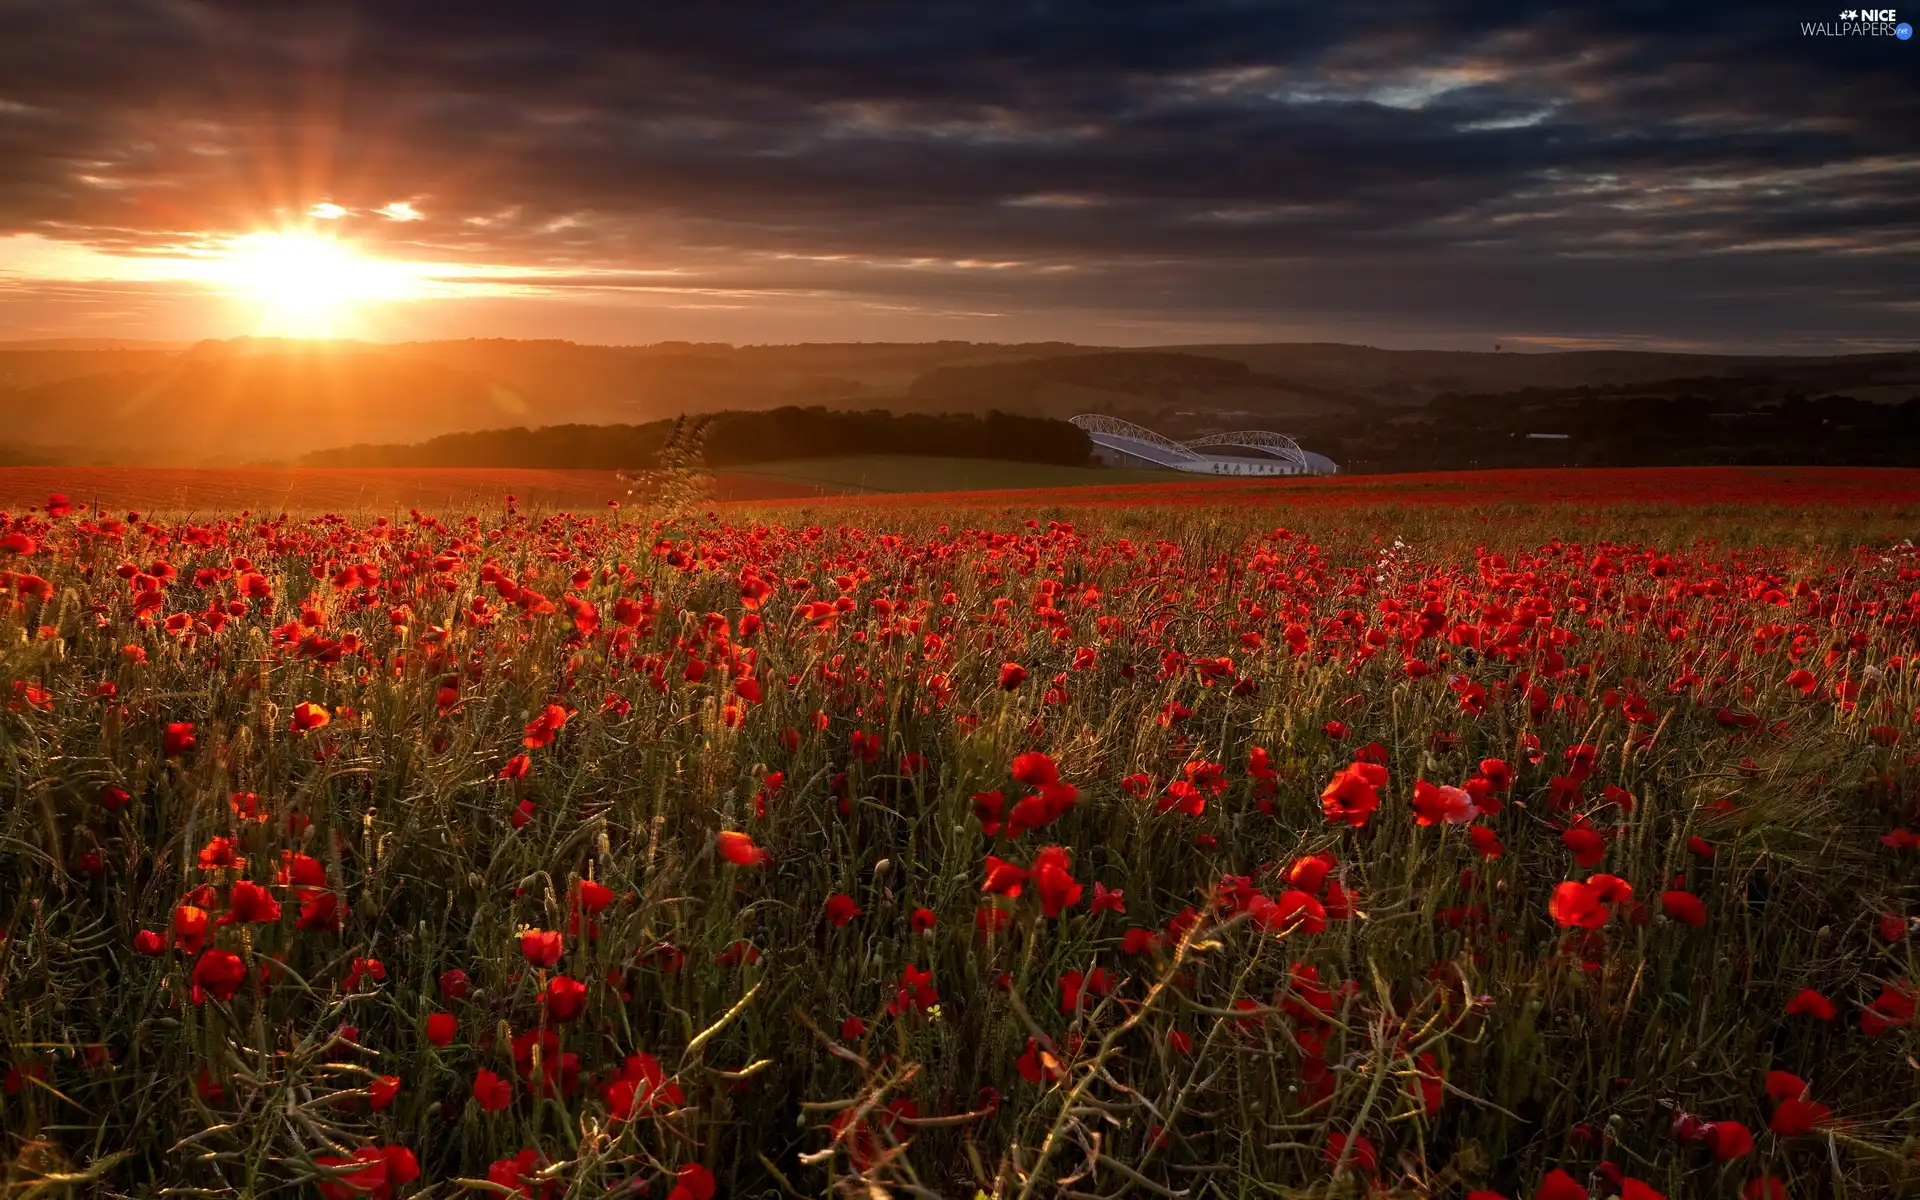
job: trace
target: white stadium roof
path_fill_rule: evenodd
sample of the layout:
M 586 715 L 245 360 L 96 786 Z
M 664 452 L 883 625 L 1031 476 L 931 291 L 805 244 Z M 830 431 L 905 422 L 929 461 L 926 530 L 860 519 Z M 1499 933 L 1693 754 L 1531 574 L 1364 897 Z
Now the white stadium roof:
M 1198 474 L 1249 476 L 1330 475 L 1338 472 L 1337 464 L 1324 456 L 1306 451 L 1291 437 L 1268 431 L 1251 430 L 1212 434 L 1183 444 L 1132 422 L 1099 414 L 1085 414 L 1071 418 L 1071 423 L 1085 431 L 1097 448 L 1121 459 L 1131 459 L 1169 469 Z

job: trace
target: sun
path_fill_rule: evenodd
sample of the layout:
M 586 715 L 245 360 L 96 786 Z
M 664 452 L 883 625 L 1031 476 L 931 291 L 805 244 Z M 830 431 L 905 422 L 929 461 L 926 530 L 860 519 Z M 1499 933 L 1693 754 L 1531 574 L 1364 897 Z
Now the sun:
M 234 239 L 226 246 L 222 271 L 223 283 L 257 307 L 259 335 L 310 338 L 334 337 L 353 332 L 364 308 L 371 303 L 405 296 L 407 280 L 403 265 L 363 256 L 351 243 L 309 230 L 257 231 Z

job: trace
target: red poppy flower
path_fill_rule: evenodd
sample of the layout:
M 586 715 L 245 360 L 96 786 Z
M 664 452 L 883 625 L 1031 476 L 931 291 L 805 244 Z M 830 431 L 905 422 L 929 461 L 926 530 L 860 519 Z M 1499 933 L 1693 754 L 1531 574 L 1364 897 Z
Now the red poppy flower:
M 510 1104 L 512 1097 L 511 1083 L 490 1070 L 483 1068 L 476 1073 L 471 1090 L 473 1097 L 484 1112 L 495 1112 L 503 1110 Z
M 1322 891 L 1328 875 L 1338 864 L 1331 854 L 1315 854 L 1296 859 L 1288 868 L 1285 878 L 1295 887 L 1313 894 L 1318 894 Z
M 716 836 L 716 848 L 721 857 L 733 865 L 744 867 L 761 866 L 769 860 L 767 853 L 755 845 L 748 834 L 731 831 L 721 831 Z
M 310 932 L 339 932 L 344 924 L 338 897 L 333 891 L 310 890 L 301 903 L 300 914 L 296 922 L 297 929 Z
M 573 890 L 573 908 L 590 916 L 600 914 L 611 904 L 614 897 L 613 890 L 596 881 L 583 879 L 576 881 Z
M 276 870 L 275 881 L 283 886 L 309 887 L 327 887 L 329 881 L 324 867 L 317 859 L 305 854 L 286 850 L 282 855 L 281 864 Z
M 457 1033 L 458 1021 L 454 1015 L 442 1012 L 434 1012 L 427 1016 L 424 1027 L 426 1036 L 430 1043 L 436 1046 L 443 1047 L 451 1043 Z
M 939 997 L 932 984 L 932 974 L 908 962 L 903 968 L 901 979 L 893 999 L 889 1002 L 888 1010 L 891 1015 L 898 1016 L 914 1010 L 924 1010 L 939 1004 Z
M 992 836 L 1000 832 L 1006 802 L 1004 794 L 999 790 L 976 793 L 970 797 L 973 803 L 975 816 L 980 821 L 983 833 Z
M 234 923 L 267 923 L 279 921 L 282 914 L 281 906 L 265 888 L 246 880 L 236 881 L 230 893 L 228 910 L 215 923 L 222 926 Z
M 1582 867 L 1593 867 L 1605 856 L 1606 842 L 1602 834 L 1588 827 L 1577 826 L 1566 830 L 1562 834 L 1563 844 L 1573 853 L 1576 863 Z
M 999 678 L 999 686 L 1004 690 L 1011 691 L 1017 689 L 1028 677 L 1028 673 L 1024 667 L 1019 664 L 1011 662 L 1002 663 Z
M 509 1194 L 524 1197 L 528 1200 L 552 1200 L 559 1193 L 559 1184 L 555 1181 L 540 1181 L 536 1176 L 541 1167 L 540 1156 L 536 1150 L 527 1148 L 512 1156 L 494 1161 L 489 1167 L 487 1177 L 489 1181 L 509 1190 Z
M 1038 1083 L 1043 1080 L 1056 1081 L 1065 1078 L 1064 1065 L 1049 1047 L 1042 1047 L 1036 1038 L 1029 1035 L 1025 1049 L 1016 1062 L 1016 1066 L 1021 1077 L 1029 1082 Z
M 1882 986 L 1881 993 L 1862 1010 L 1860 1020 L 1862 1030 L 1869 1036 L 1879 1036 L 1894 1028 L 1903 1027 L 1913 1022 L 1916 1010 L 1916 995 L 1913 988 L 1889 983 Z
M 1726 1161 L 1740 1157 L 1752 1150 L 1753 1144 L 1751 1133 L 1744 1124 L 1736 1121 L 1717 1121 L 1709 1124 L 1705 1140 L 1717 1160 Z
M 860 915 L 862 911 L 851 896 L 844 894 L 835 894 L 828 899 L 826 906 L 826 914 L 830 923 L 837 927 L 843 927 L 854 917 Z
M 1323 1157 L 1327 1162 L 1337 1164 L 1344 1156 L 1351 1167 L 1371 1175 L 1377 1168 L 1377 1152 L 1370 1140 L 1363 1136 L 1356 1135 L 1351 1137 L 1340 1132 L 1328 1132 Z
M 712 1172 L 700 1164 L 688 1164 L 679 1168 L 675 1175 L 676 1182 L 674 1188 L 669 1192 L 667 1200 L 712 1200 L 716 1189 L 716 1182 Z
M 385 965 L 378 958 L 356 957 L 352 961 L 344 982 L 345 989 L 350 992 L 357 990 L 362 982 L 369 981 L 375 983 L 384 982 L 387 976 Z
M 1114 985 L 1110 972 L 1104 967 L 1096 967 L 1091 973 L 1085 974 L 1077 970 L 1064 973 L 1058 981 L 1061 993 L 1060 1012 L 1069 1014 L 1074 1013 L 1080 1007 L 1083 993 L 1096 997 L 1111 995 Z
M 209 949 L 200 955 L 194 966 L 191 976 L 191 994 L 194 1005 L 203 1004 L 207 994 L 222 1002 L 231 1000 L 247 977 L 246 966 L 239 956 L 223 949 Z
M 176 722 L 168 724 L 164 730 L 162 746 L 164 758 L 179 758 L 192 751 L 196 744 L 196 731 L 194 723 L 184 722 Z
M 1158 937 L 1154 930 L 1135 927 L 1128 929 L 1122 937 L 1121 948 L 1123 953 L 1134 955 L 1149 953 L 1158 945 Z
M 370 1081 L 368 1085 L 370 1106 L 375 1111 L 383 1111 L 393 1103 L 403 1082 L 399 1076 L 380 1076 Z
M 562 956 L 564 945 L 562 935 L 557 931 L 532 929 L 524 932 L 519 936 L 519 945 L 524 958 L 535 967 L 545 968 L 554 966 Z
M 1057 766 L 1049 756 L 1041 752 L 1031 751 L 1016 756 L 1011 762 L 1011 774 L 1016 781 L 1031 787 L 1041 787 L 1060 782 Z
M 1671 890 L 1662 893 L 1661 902 L 1663 911 L 1667 917 L 1679 923 L 1694 926 L 1704 926 L 1707 921 L 1707 911 L 1699 898 L 1685 891 Z
M 545 747 L 554 741 L 558 733 L 572 715 L 570 711 L 562 705 L 549 703 L 526 727 L 522 745 L 530 749 Z
M 1355 762 L 1340 770 L 1323 790 L 1320 798 L 1328 823 L 1344 823 L 1355 828 L 1364 827 L 1379 803 L 1378 789 L 1389 781 L 1388 771 L 1381 765 L 1365 762 Z
M 1024 798 L 1015 805 L 1007 821 L 1006 834 L 1010 837 L 1017 837 L 1028 831 L 1041 828 L 1062 816 L 1073 807 L 1078 797 L 1078 789 L 1073 785 L 1056 783 L 1044 786 L 1040 792 Z
M 1611 915 L 1610 909 L 1599 900 L 1596 890 L 1588 885 L 1572 881 L 1567 881 L 1557 885 L 1549 904 L 1549 912 L 1557 923 L 1563 926 L 1596 929 L 1604 925 Z
M 1824 1124 L 1830 1115 L 1830 1109 L 1824 1105 L 1798 1095 L 1793 1095 L 1780 1100 L 1769 1123 L 1769 1129 L 1776 1134 L 1785 1137 L 1801 1136 L 1810 1133 Z
M 919 934 L 929 932 L 936 926 L 936 914 L 928 908 L 922 907 L 914 909 L 910 916 L 910 927 L 913 933 Z
M 410 1151 L 398 1146 L 372 1147 L 357 1148 L 350 1157 L 318 1156 L 313 1159 L 316 1165 L 325 1168 L 356 1168 L 352 1170 L 331 1170 L 316 1184 L 324 1200 L 391 1200 L 394 1190 L 418 1178 L 420 1173 L 416 1159 Z
M 1438 824 L 1463 824 L 1472 820 L 1478 812 L 1470 796 L 1464 789 L 1435 785 L 1425 780 L 1416 780 L 1412 804 L 1416 815 L 1416 823 L 1424 827 Z
M 1588 877 L 1587 884 L 1594 889 L 1596 896 L 1601 902 L 1610 904 L 1623 903 L 1632 900 L 1632 888 L 1624 879 L 1610 874 L 1596 873 Z
M 172 932 L 175 945 L 186 955 L 199 955 L 209 930 L 209 914 L 202 908 L 191 905 L 180 905 L 175 908 L 172 919 Z
M 1324 932 L 1327 926 L 1327 909 L 1311 895 L 1298 889 L 1287 889 L 1276 902 L 1256 894 L 1246 909 L 1252 916 L 1255 924 L 1263 930 L 1281 936 L 1297 933 L 1310 935 Z
M 197 852 L 197 859 L 200 869 L 209 871 L 227 869 L 239 870 L 244 866 L 245 860 L 238 856 L 235 844 L 231 838 L 216 836 L 209 839 L 208 843 Z
M 1019 897 L 1028 878 L 1028 871 L 993 855 L 986 855 L 986 877 L 980 891 L 1015 898 Z
M 585 1007 L 587 990 L 586 985 L 566 975 L 557 975 L 550 979 L 541 999 L 551 1020 L 562 1023 L 570 1021 L 579 1016 Z
M 332 718 L 327 709 L 320 705 L 310 702 L 302 702 L 294 707 L 289 732 L 301 733 L 325 727 L 330 723 Z
M 1588 1190 L 1563 1169 L 1555 1168 L 1545 1175 L 1535 1195 L 1535 1200 L 1590 1200 Z
M 1156 802 L 1157 810 L 1162 813 L 1178 811 L 1186 815 L 1198 817 L 1204 814 L 1207 804 L 1206 795 L 1188 780 L 1175 780 L 1170 782 L 1165 793 Z
M 669 1080 L 659 1062 L 653 1055 L 644 1052 L 629 1056 L 604 1090 L 614 1120 L 628 1120 L 677 1108 L 684 1103 L 684 1093 L 678 1084 Z
M 1837 1008 L 1832 1001 L 1813 989 L 1801 989 L 1786 1005 L 1784 1011 L 1790 1015 L 1804 1014 L 1812 1016 L 1819 1020 L 1830 1021 L 1837 1017 Z
M 1077 904 L 1084 888 L 1069 875 L 1071 862 L 1069 853 L 1064 847 L 1048 846 L 1036 853 L 1030 871 L 1030 877 L 1040 898 L 1044 915 L 1050 919 L 1058 918 L 1063 910 Z

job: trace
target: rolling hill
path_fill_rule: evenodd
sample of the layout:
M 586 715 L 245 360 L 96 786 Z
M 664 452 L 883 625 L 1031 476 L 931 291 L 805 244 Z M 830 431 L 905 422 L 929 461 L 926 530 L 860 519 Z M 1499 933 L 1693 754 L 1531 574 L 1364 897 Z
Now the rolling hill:
M 553 341 L 478 340 L 396 344 L 239 339 L 184 347 L 104 341 L 0 345 L 0 457 L 12 461 L 184 465 L 283 462 L 339 446 L 412 444 L 451 434 L 522 426 L 643 424 L 689 413 L 808 407 L 932 414 L 1001 412 L 1058 419 L 1081 411 L 1109 412 L 1182 436 L 1235 427 L 1268 427 L 1323 442 L 1399 421 L 1418 421 L 1442 396 L 1475 396 L 1498 408 L 1556 396 L 1579 402 L 1584 390 L 1643 391 L 1643 399 L 1679 398 L 1704 380 L 1719 406 L 1731 388 L 1742 406 L 1839 395 L 1876 403 L 1899 402 L 1920 392 L 1920 353 L 1808 358 L 1755 358 L 1605 351 L 1510 354 L 1379 350 L 1362 346 L 1291 344 L 1111 349 L 1063 344 L 865 343 L 750 346 L 680 343 L 618 348 Z

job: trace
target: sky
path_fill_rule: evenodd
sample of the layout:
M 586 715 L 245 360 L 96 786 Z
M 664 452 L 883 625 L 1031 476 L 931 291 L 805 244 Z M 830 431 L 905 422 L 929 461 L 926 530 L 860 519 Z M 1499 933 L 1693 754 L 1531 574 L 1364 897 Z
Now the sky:
M 1060 339 L 1100 345 L 1313 340 L 1459 349 L 1601 347 L 1828 353 L 1920 346 L 1920 41 L 1844 24 L 1832 4 L 1371 2 L 735 3 L 574 5 L 520 0 L 271 5 L 163 0 L 0 0 L 0 340 L 83 337 L 183 340 L 261 333 L 341 334 L 364 338 L 555 337 L 593 343 Z

